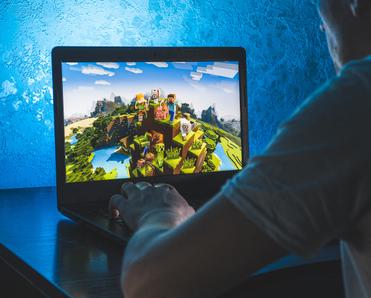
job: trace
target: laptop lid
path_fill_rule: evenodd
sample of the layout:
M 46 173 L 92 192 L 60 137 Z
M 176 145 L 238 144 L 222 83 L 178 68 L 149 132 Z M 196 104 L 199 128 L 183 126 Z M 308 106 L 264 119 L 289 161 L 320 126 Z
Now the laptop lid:
M 120 189 L 120 185 L 126 181 L 147 181 L 153 183 L 171 183 L 187 198 L 208 198 L 218 191 L 224 182 L 245 166 L 248 158 L 248 142 L 245 51 L 241 48 L 161 48 L 145 47 L 141 48 L 123 47 L 56 47 L 52 51 L 55 122 L 58 205 L 106 200 Z

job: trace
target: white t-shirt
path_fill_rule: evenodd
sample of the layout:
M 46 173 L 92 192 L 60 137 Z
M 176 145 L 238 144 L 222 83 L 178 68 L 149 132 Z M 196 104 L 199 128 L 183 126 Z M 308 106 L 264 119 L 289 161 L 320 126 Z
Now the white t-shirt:
M 314 255 L 324 244 L 337 237 L 341 241 L 343 272 L 347 298 L 371 297 L 371 71 L 371 57 L 345 65 L 339 76 L 331 80 L 306 100 L 288 120 L 282 125 L 264 153 L 251 159 L 247 167 L 226 184 L 223 189 L 223 194 L 250 220 L 260 227 L 280 245 L 293 253 L 305 256 Z

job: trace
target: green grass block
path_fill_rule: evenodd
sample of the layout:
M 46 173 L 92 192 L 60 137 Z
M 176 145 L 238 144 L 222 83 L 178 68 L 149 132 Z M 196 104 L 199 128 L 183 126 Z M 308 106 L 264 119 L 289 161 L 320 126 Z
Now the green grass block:
M 200 149 L 190 149 L 189 152 L 193 155 L 197 157 L 199 157 L 206 147 L 206 145 L 207 144 L 203 143 Z
M 196 168 L 194 167 L 190 168 L 183 169 L 182 167 L 181 172 L 183 174 L 190 174 L 194 173 L 194 172 Z
M 163 167 L 159 167 L 157 160 L 154 160 L 152 163 L 153 166 L 161 172 L 165 171 L 163 169 Z
M 198 139 L 199 139 L 204 136 L 204 132 L 200 130 L 199 130 L 195 132 L 195 140 Z
M 136 167 L 132 172 L 132 173 L 134 177 L 138 177 L 139 175 L 138 170 Z
M 175 159 L 166 159 L 165 157 L 164 162 L 165 163 L 171 168 L 174 170 L 179 164 L 181 160 L 180 156 L 179 158 Z
M 242 167 L 242 148 L 236 144 L 232 141 L 226 138 L 222 137 L 221 136 L 220 142 L 221 140 L 221 144 L 225 152 L 228 157 L 233 163 L 235 165 L 236 169 L 241 169 Z
M 221 159 L 214 153 L 213 152 L 211 156 L 213 157 L 211 159 L 213 163 L 215 166 L 215 170 L 216 172 L 219 168 L 221 164 Z
M 180 120 L 178 119 L 176 119 L 172 122 L 174 123 L 171 123 L 169 122 L 170 116 L 168 116 L 167 119 L 163 120 L 155 120 L 156 122 L 160 124 L 174 127 L 176 124 L 180 122 Z
M 104 176 L 104 180 L 112 180 L 117 178 L 118 172 L 116 168 L 115 168 L 110 172 L 105 174 Z
M 184 146 L 195 134 L 196 133 L 192 131 L 187 135 L 185 140 L 182 139 L 182 137 L 181 133 L 180 133 L 173 138 L 173 141 L 180 145 Z
M 143 168 L 137 168 L 138 172 L 140 176 L 145 177 L 146 175 L 145 167 L 141 167 Z
M 91 153 L 88 159 L 88 162 L 91 163 L 94 157 L 94 153 Z

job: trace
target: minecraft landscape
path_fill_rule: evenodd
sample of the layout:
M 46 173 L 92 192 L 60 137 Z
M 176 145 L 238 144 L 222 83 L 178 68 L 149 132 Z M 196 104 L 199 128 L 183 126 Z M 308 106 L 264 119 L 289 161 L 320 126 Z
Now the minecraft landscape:
M 165 175 L 204 173 L 242 169 L 241 129 L 238 88 L 238 64 L 229 62 L 170 62 L 86 63 L 71 62 L 62 64 L 65 119 L 65 146 L 66 182 L 79 182 Z

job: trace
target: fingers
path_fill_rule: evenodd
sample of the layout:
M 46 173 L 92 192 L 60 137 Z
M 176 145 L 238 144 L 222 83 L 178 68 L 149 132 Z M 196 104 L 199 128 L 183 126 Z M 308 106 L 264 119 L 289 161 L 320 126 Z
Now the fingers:
M 122 207 L 123 209 L 123 204 L 125 203 L 125 199 L 123 196 L 116 194 L 114 195 L 113 195 L 109 201 L 108 211 L 109 215 L 110 218 L 113 219 L 120 217 L 120 211 Z
M 174 187 L 172 185 L 164 183 L 161 183 L 153 185 L 157 188 L 168 188 L 170 190 L 174 189 Z
M 121 194 L 128 199 L 135 198 L 135 197 L 140 195 L 140 191 L 142 191 L 150 187 L 153 187 L 152 184 L 142 181 L 135 184 L 130 182 L 126 183 L 124 183 L 121 187 Z
M 140 191 L 140 190 L 135 184 L 131 182 L 127 182 L 127 183 L 122 184 L 121 188 L 121 192 L 122 196 L 123 196 L 128 199 L 133 197 L 134 196 L 139 195 Z
M 147 187 L 151 187 L 153 185 L 149 183 L 144 181 L 142 181 L 137 183 L 136 182 L 136 186 L 141 190 L 143 190 L 147 188 Z

